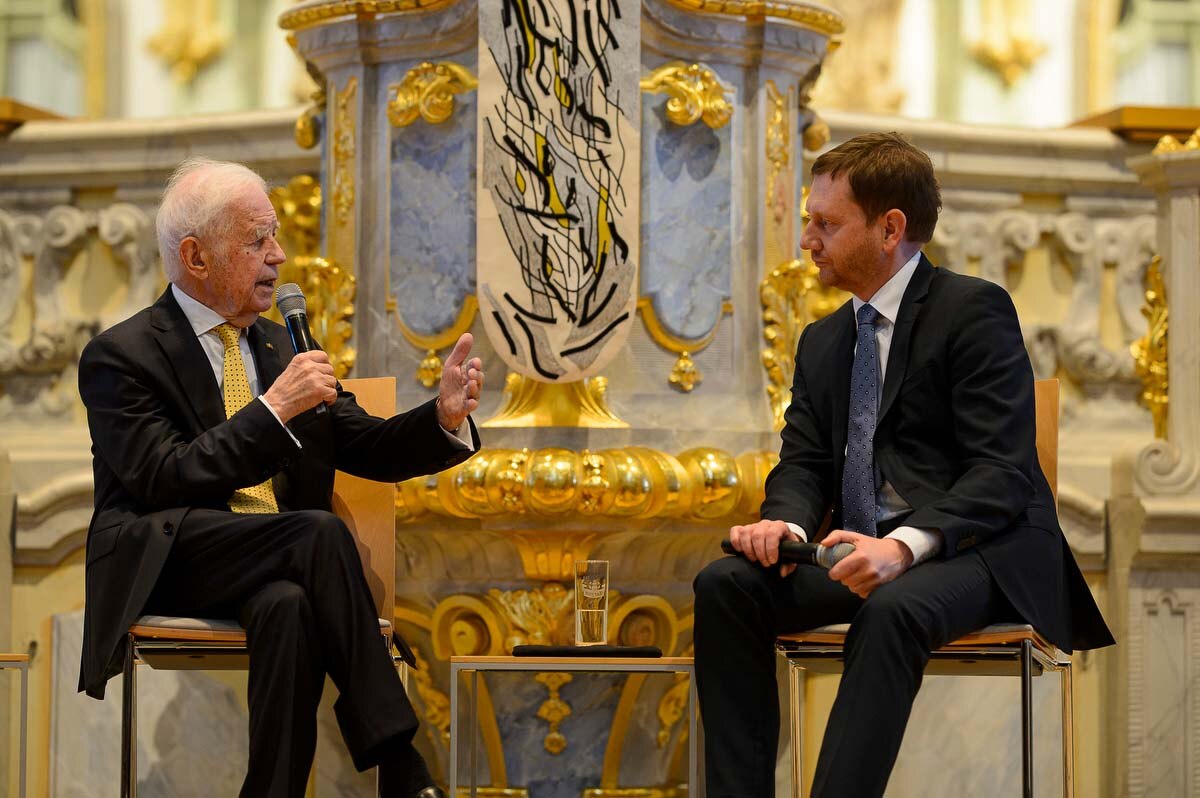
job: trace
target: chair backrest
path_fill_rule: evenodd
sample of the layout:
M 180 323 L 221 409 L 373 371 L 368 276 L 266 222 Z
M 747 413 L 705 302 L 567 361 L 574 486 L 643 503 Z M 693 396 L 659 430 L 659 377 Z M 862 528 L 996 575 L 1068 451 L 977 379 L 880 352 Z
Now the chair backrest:
M 1057 502 L 1057 495 L 1059 389 L 1059 382 L 1056 378 L 1035 381 L 1036 448 L 1040 465 Z
M 334 512 L 348 525 L 356 540 L 363 566 L 380 618 L 392 620 L 395 600 L 395 484 L 362 479 L 339 471 L 335 476 L 333 503 Z M 396 404 L 396 384 L 395 377 L 344 379 L 341 386 L 355 395 L 359 405 L 370 414 L 385 418 L 394 415 Z

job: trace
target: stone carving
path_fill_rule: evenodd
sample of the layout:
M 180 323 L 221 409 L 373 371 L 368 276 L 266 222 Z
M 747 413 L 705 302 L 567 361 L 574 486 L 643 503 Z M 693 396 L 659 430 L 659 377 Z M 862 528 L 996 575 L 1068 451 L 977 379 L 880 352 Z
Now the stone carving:
M 18 405 L 31 405 L 39 414 L 55 416 L 68 412 L 74 403 L 73 381 L 63 376 L 74 369 L 83 346 L 92 336 L 152 303 L 162 284 L 150 218 L 143 210 L 129 203 L 117 203 L 97 211 L 87 211 L 71 206 L 53 206 L 41 217 L 26 214 L 14 215 L 0 210 L 0 375 L 7 395 L 0 400 L 0 419 L 12 414 Z M 73 307 L 64 294 L 64 280 L 71 269 L 89 269 L 91 257 L 105 256 L 91 248 L 98 243 L 104 246 L 100 251 L 127 274 L 125 301 L 108 313 L 82 302 Z M 26 309 L 30 318 L 28 334 L 23 340 L 13 324 L 23 303 L 22 273 L 26 264 L 32 271 L 32 305 Z
M 1016 209 L 988 213 L 947 208 L 943 212 L 929 250 L 936 263 L 964 272 L 970 263 L 978 263 L 980 276 L 1008 288 L 1012 271 L 1022 269 L 1026 254 L 1045 240 L 1051 251 L 1070 268 L 1073 279 L 1069 309 L 1059 321 L 1025 326 L 1025 336 L 1036 375 L 1040 378 L 1053 376 L 1062 368 L 1074 381 L 1099 388 L 1109 383 L 1134 384 L 1134 363 L 1127 347 L 1145 331 L 1140 315 L 1142 296 L 1141 281 L 1154 250 L 1154 217 L 1146 215 L 1132 219 L 1094 219 L 1080 213 L 1042 214 Z M 1102 279 L 1106 264 L 1115 266 L 1115 300 L 1124 346 L 1114 350 L 1103 342 L 1100 329 Z

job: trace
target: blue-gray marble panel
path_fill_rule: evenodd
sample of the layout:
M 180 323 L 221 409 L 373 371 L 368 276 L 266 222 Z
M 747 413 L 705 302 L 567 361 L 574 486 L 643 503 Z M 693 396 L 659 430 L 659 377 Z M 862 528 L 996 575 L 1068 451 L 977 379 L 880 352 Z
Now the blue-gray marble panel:
M 642 101 L 641 263 L 640 268 L 641 294 L 651 298 L 657 317 L 670 332 L 684 338 L 701 338 L 719 322 L 722 304 L 731 296 L 732 157 L 733 124 L 714 130 L 701 122 L 686 126 L 677 126 L 665 117 L 666 96 L 647 94 Z
M 475 292 L 476 198 L 476 94 L 472 91 L 456 96 L 456 109 L 448 121 L 433 126 L 421 118 L 405 128 L 393 128 L 390 158 L 390 290 L 395 299 L 400 317 L 408 327 L 421 334 L 437 333 L 453 324 L 467 295 Z M 401 80 L 410 64 L 389 65 L 384 74 L 385 86 Z M 463 64 L 474 72 L 475 63 Z

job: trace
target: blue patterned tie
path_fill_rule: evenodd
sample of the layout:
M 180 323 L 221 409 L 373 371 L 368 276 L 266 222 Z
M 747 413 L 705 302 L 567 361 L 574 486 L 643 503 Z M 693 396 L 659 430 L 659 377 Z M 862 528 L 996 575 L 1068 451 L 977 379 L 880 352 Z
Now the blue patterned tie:
M 857 313 L 857 343 L 851 375 L 847 443 L 842 482 L 842 517 L 844 529 L 872 536 L 876 536 L 876 516 L 873 441 L 877 418 L 879 371 L 874 324 L 879 317 L 878 311 L 869 304 L 864 304 Z

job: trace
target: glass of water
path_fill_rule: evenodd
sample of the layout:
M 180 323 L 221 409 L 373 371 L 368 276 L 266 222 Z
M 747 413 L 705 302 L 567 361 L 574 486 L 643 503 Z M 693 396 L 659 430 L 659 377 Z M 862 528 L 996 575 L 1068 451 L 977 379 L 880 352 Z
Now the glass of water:
M 602 560 L 575 561 L 575 636 L 576 646 L 599 645 L 607 642 L 607 625 L 609 562 Z

